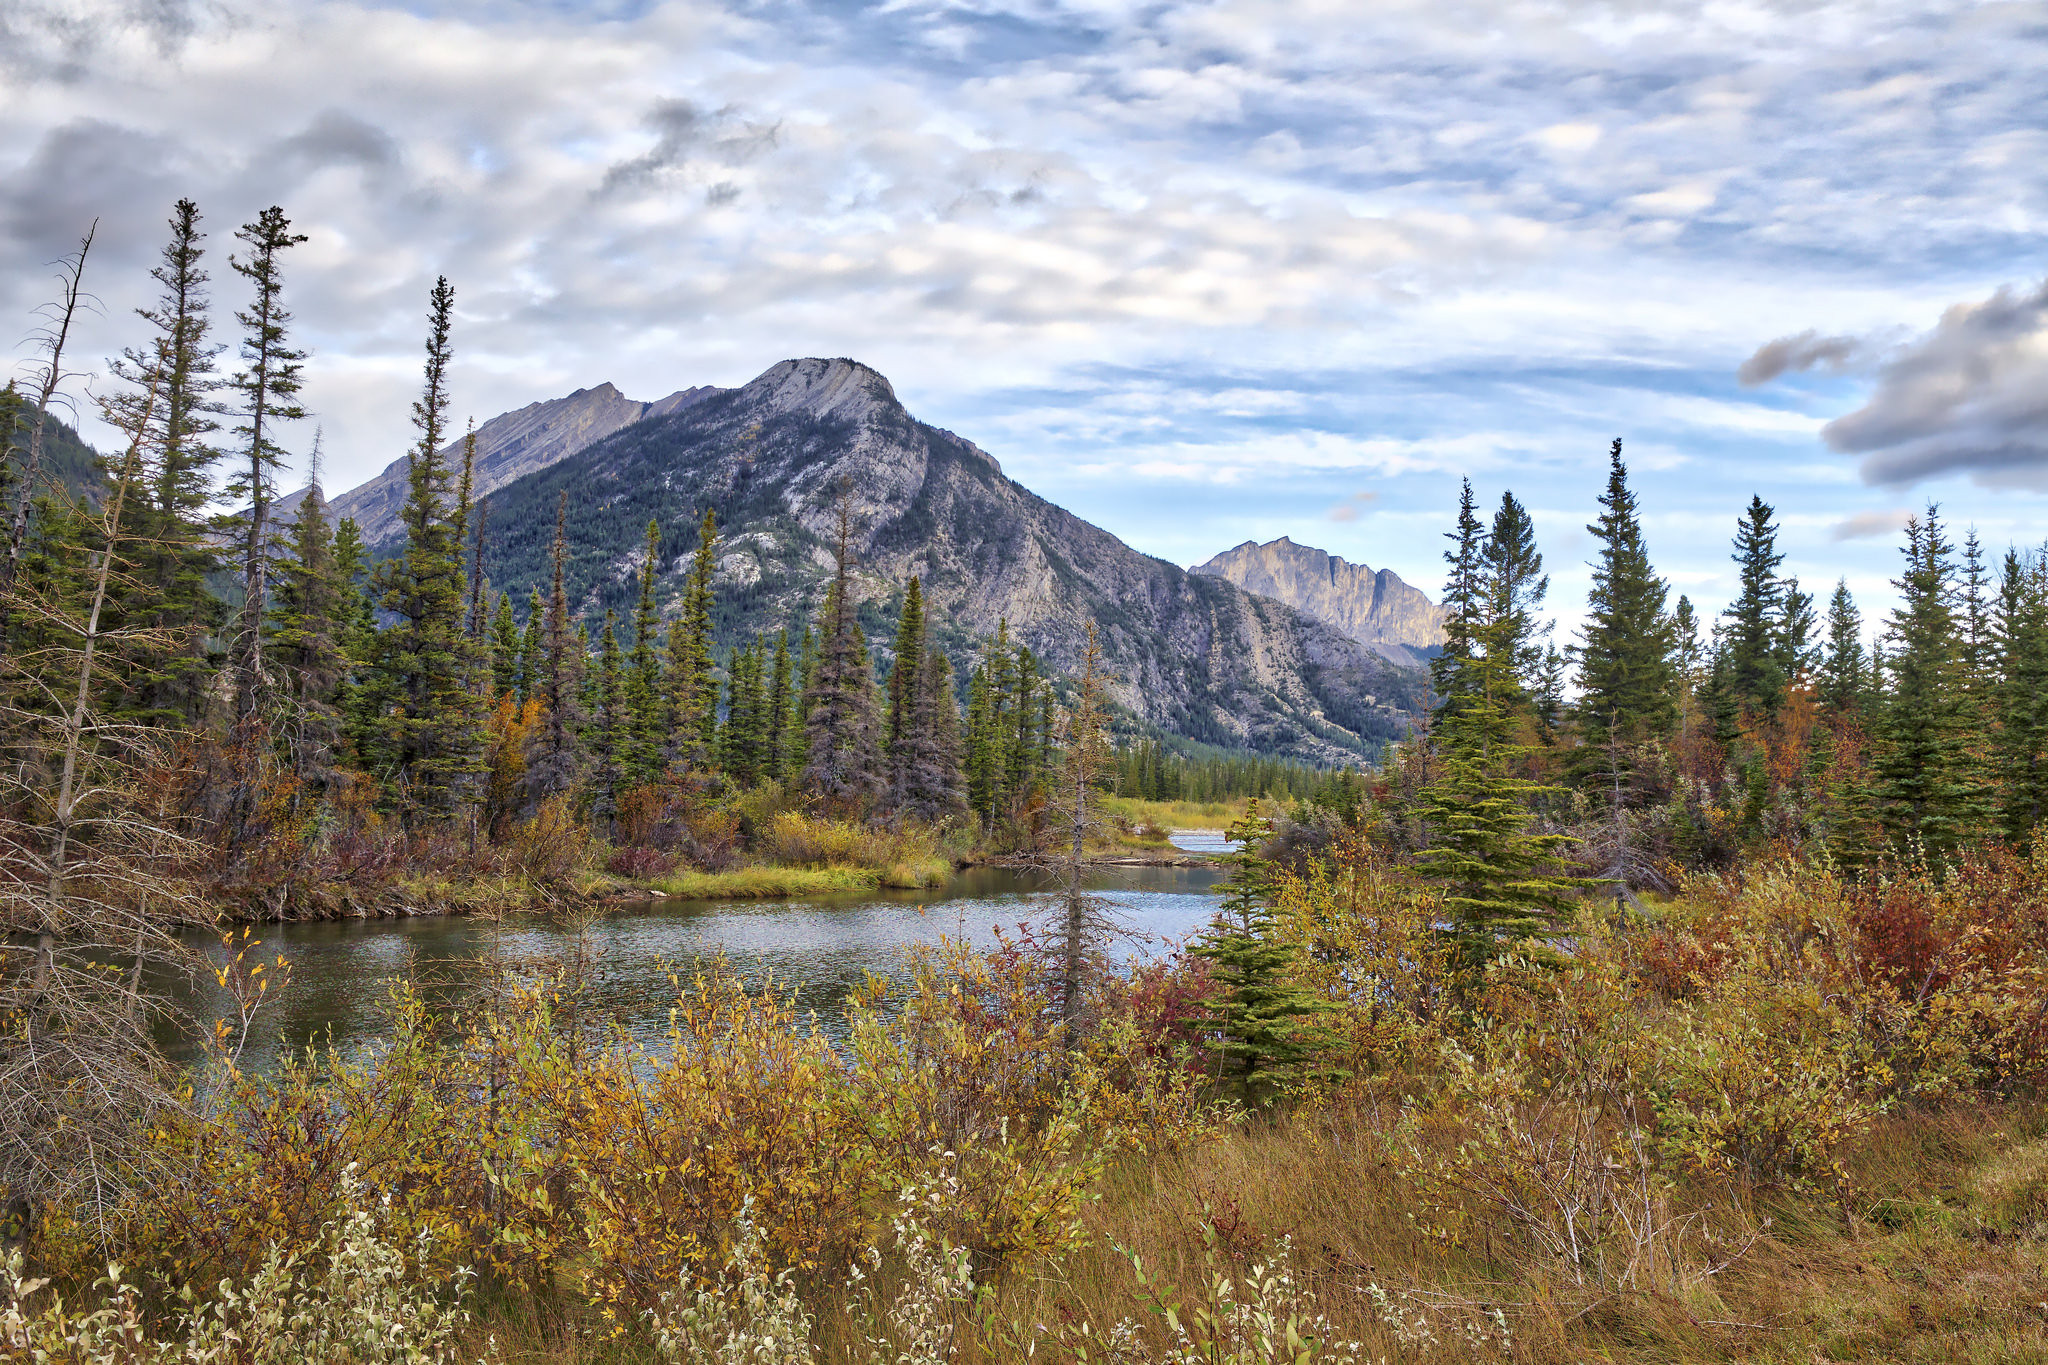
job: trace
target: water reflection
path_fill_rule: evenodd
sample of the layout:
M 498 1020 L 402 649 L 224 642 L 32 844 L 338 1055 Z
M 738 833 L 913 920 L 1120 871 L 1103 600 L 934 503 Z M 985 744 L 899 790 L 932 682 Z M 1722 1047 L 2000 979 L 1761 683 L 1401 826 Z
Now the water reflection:
M 736 972 L 755 983 L 769 976 L 796 989 L 800 1009 L 814 1012 L 828 1033 L 840 1031 L 839 1004 L 866 973 L 899 974 L 908 948 L 948 937 L 991 948 L 999 933 L 1048 913 L 1052 900 L 1041 879 L 1003 869 L 972 869 L 938 890 L 761 902 L 654 901 L 592 919 L 585 930 L 595 1006 L 618 1013 L 637 1036 L 654 1043 L 664 1034 L 671 995 L 664 963 L 687 972 L 704 957 L 723 950 Z M 372 1044 L 388 1031 L 388 982 L 408 971 L 423 981 L 429 1004 L 451 1005 L 494 951 L 516 961 L 563 956 L 577 951 L 577 931 L 561 924 L 517 918 L 499 929 L 477 920 L 422 918 L 269 926 L 261 952 L 282 952 L 293 965 L 292 983 L 268 1009 L 246 1062 L 267 1067 L 279 1053 L 329 1036 L 345 1050 Z M 1110 901 L 1135 935 L 1115 948 L 1124 961 L 1157 954 L 1204 927 L 1217 906 L 1216 871 L 1206 868 L 1105 867 L 1091 875 L 1089 886 Z M 209 981 L 186 999 L 205 1018 L 222 1008 Z

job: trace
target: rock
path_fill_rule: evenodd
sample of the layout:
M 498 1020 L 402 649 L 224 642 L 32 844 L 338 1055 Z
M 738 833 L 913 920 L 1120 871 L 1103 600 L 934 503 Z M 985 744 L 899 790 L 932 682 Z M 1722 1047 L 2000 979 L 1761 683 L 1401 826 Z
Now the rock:
M 1421 663 L 1417 651 L 1444 644 L 1444 609 L 1390 570 L 1355 564 L 1316 548 L 1298 545 L 1285 536 L 1261 546 L 1249 540 L 1195 568 L 1194 572 L 1223 578 L 1250 592 L 1280 601 L 1372 648 L 1393 661 L 1411 666 Z

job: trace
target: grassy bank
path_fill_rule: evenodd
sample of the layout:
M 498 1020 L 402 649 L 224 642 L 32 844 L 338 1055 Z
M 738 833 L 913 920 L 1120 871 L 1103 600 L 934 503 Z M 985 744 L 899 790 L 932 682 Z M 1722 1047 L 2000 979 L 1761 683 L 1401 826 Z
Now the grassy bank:
M 1162 830 L 1185 829 L 1211 829 L 1221 831 L 1244 815 L 1248 803 L 1242 798 L 1214 802 L 1152 801 L 1129 797 L 1109 796 L 1102 799 L 1103 812 L 1112 819 L 1127 821 L 1134 826 L 1151 826 Z
M 926 889 L 941 886 L 954 871 L 950 860 L 934 856 L 880 867 L 837 866 L 819 867 L 752 866 L 720 872 L 684 871 L 628 883 L 628 889 L 643 888 L 685 899 L 769 899 L 867 892 L 882 889 Z

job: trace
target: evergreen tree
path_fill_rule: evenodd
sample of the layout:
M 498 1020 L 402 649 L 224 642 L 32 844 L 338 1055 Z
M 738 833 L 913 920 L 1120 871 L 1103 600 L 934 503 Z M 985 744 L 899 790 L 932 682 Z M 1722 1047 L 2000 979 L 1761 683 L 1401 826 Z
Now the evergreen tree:
M 1505 491 L 1489 532 L 1479 549 L 1484 621 L 1480 628 L 1480 649 L 1496 663 L 1492 673 L 1499 689 L 1498 702 L 1510 710 L 1525 704 L 1539 687 L 1544 657 L 1537 618 L 1550 586 L 1535 539 L 1533 520 L 1512 493 Z
M 598 654 L 598 666 L 593 675 L 594 693 L 589 734 L 591 816 L 604 822 L 609 837 L 616 834 L 619 795 L 624 785 L 623 762 L 631 743 L 631 717 L 627 707 L 626 672 L 616 634 L 616 613 L 607 609 Z
M 1706 681 L 1707 652 L 1699 633 L 1699 621 L 1695 608 L 1687 596 L 1681 595 L 1671 615 L 1670 624 L 1672 684 L 1676 702 L 1678 734 L 1690 737 L 1697 719 L 1698 695 Z
M 1420 814 L 1429 831 L 1429 845 L 1413 854 L 1418 874 L 1438 887 L 1451 924 L 1448 931 L 1467 967 L 1480 968 L 1504 950 L 1553 933 L 1567 920 L 1580 881 L 1565 874 L 1559 865 L 1559 850 L 1572 836 L 1535 832 L 1531 805 L 1555 790 L 1514 775 L 1528 749 L 1499 741 L 1499 705 L 1480 697 L 1459 708 L 1438 728 L 1439 776 L 1421 795 Z
M 1908 521 L 1904 576 L 1894 581 L 1902 599 L 1890 622 L 1896 643 L 1888 663 L 1894 685 L 1882 719 L 1883 749 L 1875 762 L 1881 820 L 1896 845 L 1939 861 L 1953 855 L 1976 831 L 1984 812 L 1972 748 L 1976 737 L 1972 702 L 1962 684 L 1965 643 L 1955 614 L 1952 551 L 1932 503 L 1924 517 Z
M 389 678 L 394 704 L 382 718 L 382 752 L 399 787 L 401 816 L 408 825 L 450 818 L 482 769 L 483 714 L 474 683 L 477 653 L 465 627 L 466 586 L 461 553 L 466 510 L 441 455 L 447 413 L 453 290 L 443 276 L 430 291 L 424 386 L 412 414 L 420 438 L 409 457 L 407 501 L 401 514 L 407 541 L 401 554 L 379 566 L 376 578 L 382 609 L 396 620 L 381 636 L 380 666 Z
M 995 821 L 999 791 L 998 766 L 995 747 L 995 723 L 991 711 L 991 699 L 987 667 L 983 664 L 976 667 L 970 677 L 967 722 L 965 773 L 969 805 L 985 826 Z
M 2003 835 L 2014 848 L 2031 855 L 2040 823 L 2048 813 L 2048 557 L 2039 551 L 2024 557 L 2010 548 L 2004 559 L 1992 627 L 1997 674 L 1994 758 L 1999 791 L 1999 814 Z
M 340 651 L 344 670 L 337 689 L 343 743 L 355 766 L 374 774 L 380 712 L 387 699 L 383 676 L 375 668 L 379 646 L 366 551 L 354 518 L 341 518 L 335 528 L 332 551 L 335 568 Z
M 801 777 L 806 789 L 833 807 L 846 811 L 865 810 L 883 788 L 879 747 L 880 727 L 872 667 L 852 596 L 850 509 L 842 496 L 835 548 L 835 574 L 821 620 L 818 664 L 808 694 L 806 730 L 806 763 Z
M 293 527 L 291 556 L 280 565 L 269 616 L 271 658 L 281 672 L 289 707 L 283 734 L 293 773 L 317 789 L 331 780 L 335 749 L 341 737 L 341 717 L 335 705 L 347 667 L 340 640 L 350 625 L 320 487 L 314 481 L 300 503 Z
M 908 815 L 934 824 L 966 813 L 962 744 L 950 662 L 941 651 L 933 647 L 925 652 L 908 727 L 908 742 L 901 774 L 892 796 L 899 810 Z
M 791 734 L 800 731 L 794 722 L 793 674 L 788 634 L 786 627 L 778 636 L 772 664 L 772 678 L 768 693 L 764 760 L 767 777 L 776 782 L 784 781 L 790 768 L 789 745 Z
M 137 533 L 128 575 L 140 599 L 128 613 L 132 623 L 156 633 L 149 646 L 130 652 L 121 681 L 124 716 L 143 724 L 197 724 L 204 713 L 207 691 L 218 666 L 207 654 L 207 638 L 224 620 L 221 602 L 207 589 L 207 577 L 221 568 L 220 555 L 203 521 L 214 496 L 213 469 L 221 454 L 209 441 L 225 408 L 216 395 L 223 386 L 215 362 L 224 346 L 210 341 L 209 276 L 200 264 L 206 253 L 196 204 L 181 198 L 170 220 L 170 239 L 150 275 L 163 289 L 155 306 L 136 310 L 156 334 L 152 347 L 128 351 L 113 367 L 117 376 L 140 387 L 151 373 L 157 381 L 156 461 L 149 494 L 131 514 Z
M 526 776 L 529 798 L 536 803 L 572 791 L 581 776 L 583 761 L 579 738 L 585 715 L 581 694 L 586 653 L 576 639 L 565 586 L 566 540 L 566 492 L 559 496 L 555 533 L 551 551 L 551 588 L 546 611 L 537 687 L 543 710 L 540 725 L 533 734 Z
M 1960 584 L 1959 621 L 1964 675 L 1973 693 L 1981 697 L 1990 690 L 1992 679 L 1996 676 L 1997 656 L 1990 575 L 1976 529 L 1972 526 L 1966 533 Z
M 1862 642 L 1862 619 L 1845 579 L 1839 579 L 1830 601 L 1827 622 L 1827 640 L 1819 671 L 1819 700 L 1835 717 L 1854 717 L 1860 712 L 1866 686 L 1865 653 Z
M 926 645 L 926 627 L 920 578 L 912 576 L 906 589 L 889 677 L 885 747 L 892 790 L 900 788 L 904 780 L 904 766 L 908 760 L 913 715 L 917 707 L 917 696 Z
M 1588 752 L 1596 755 L 1606 747 L 1612 725 L 1620 724 L 1624 741 L 1657 736 L 1669 729 L 1674 713 L 1671 626 L 1665 615 L 1666 585 L 1654 573 L 1643 537 L 1635 496 L 1629 485 L 1619 437 L 1610 447 L 1610 470 L 1598 520 L 1585 529 L 1600 543 L 1599 560 L 1594 566 L 1579 656 L 1580 715 Z
M 491 629 L 492 699 L 494 703 L 504 697 L 521 695 L 522 641 L 509 594 L 499 592 Z
M 638 785 L 657 781 L 665 765 L 663 747 L 666 726 L 665 703 L 661 688 L 661 669 L 656 647 L 658 619 L 655 585 L 659 556 L 660 535 L 658 521 L 649 519 L 633 625 L 634 641 L 625 685 L 627 710 L 630 717 L 631 742 L 623 764 L 628 782 Z
M 1041 689 L 1035 657 L 1027 647 L 1018 644 L 1010 674 L 1015 691 L 1006 716 L 1007 724 L 1003 738 L 1005 750 L 1005 786 L 1013 807 L 1021 803 L 1033 789 L 1038 776 L 1037 761 L 1042 747 L 1037 737 L 1036 725 L 1039 716 L 1038 695 Z
M 680 616 L 670 627 L 664 683 L 670 761 L 685 765 L 709 763 L 716 735 L 718 696 L 712 657 L 712 615 L 717 525 L 714 513 L 707 508 L 701 523 L 699 543 L 694 556 Z
M 546 654 L 544 630 L 547 608 L 538 587 L 530 591 L 526 620 L 520 638 L 517 689 L 519 700 L 522 707 L 539 695 Z
M 230 256 L 230 267 L 250 281 L 255 295 L 249 308 L 235 314 L 244 331 L 240 354 L 245 366 L 229 382 L 243 397 L 235 433 L 243 439 L 244 470 L 229 484 L 229 494 L 250 500 L 244 526 L 242 616 L 235 640 L 236 716 L 241 723 L 254 719 L 266 685 L 262 622 L 266 598 L 273 472 L 282 463 L 283 451 L 277 442 L 277 425 L 306 417 L 298 401 L 306 352 L 290 344 L 287 330 L 292 316 L 282 305 L 281 252 L 309 239 L 292 231 L 280 208 L 272 205 L 235 233 L 251 250 L 247 259 Z
M 735 649 L 729 658 L 726 718 L 720 738 L 721 763 L 728 775 L 743 788 L 753 786 L 760 778 L 764 760 L 766 721 L 766 696 L 763 688 L 761 651 L 758 643 Z
M 1441 722 L 1470 698 L 1484 693 L 1474 671 L 1476 662 L 1484 654 L 1481 633 L 1485 620 L 1484 535 L 1476 510 L 1476 500 L 1469 478 L 1461 482 L 1460 500 L 1454 531 L 1447 534 L 1454 547 L 1443 555 L 1449 567 L 1442 603 L 1446 641 L 1439 655 L 1431 661 L 1432 686 L 1438 701 L 1433 718 Z
M 1819 662 L 1820 652 L 1815 642 L 1818 625 L 1813 596 L 1803 592 L 1796 577 L 1789 577 L 1782 583 L 1783 600 L 1777 638 L 1777 661 L 1779 670 L 1789 686 L 1795 685 L 1812 674 Z
M 1315 1075 L 1314 1059 L 1330 1042 L 1315 1017 L 1336 1007 L 1291 979 L 1297 967 L 1298 949 L 1282 935 L 1273 913 L 1277 891 L 1270 863 L 1259 855 L 1273 831 L 1254 800 L 1243 818 L 1226 832 L 1241 850 L 1225 859 L 1232 871 L 1219 887 L 1224 897 L 1215 920 L 1189 952 L 1210 962 L 1210 977 L 1219 990 L 1202 1002 L 1209 1016 L 1201 1023 L 1213 1033 L 1208 1042 L 1223 1069 L 1249 1103 L 1268 1103 L 1283 1087 Z
M 1755 494 L 1738 527 L 1732 559 L 1739 567 L 1739 594 L 1724 614 L 1728 623 L 1727 646 L 1728 683 L 1736 704 L 1751 716 L 1769 720 L 1777 715 L 1790 680 L 1785 671 L 1781 624 L 1785 601 L 1784 586 L 1776 572 L 1784 557 L 1777 549 L 1774 509 Z

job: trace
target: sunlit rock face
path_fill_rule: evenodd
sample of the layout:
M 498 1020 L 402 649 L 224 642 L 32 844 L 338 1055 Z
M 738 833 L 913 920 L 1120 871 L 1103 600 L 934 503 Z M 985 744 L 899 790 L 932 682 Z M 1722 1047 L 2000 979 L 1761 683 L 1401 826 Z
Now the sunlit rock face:
M 1403 664 L 1418 663 L 1418 652 L 1444 644 L 1444 609 L 1388 569 L 1376 570 L 1283 537 L 1263 545 L 1248 541 L 1196 567 L 1193 572 L 1224 578 L 1252 593 L 1278 600 Z

